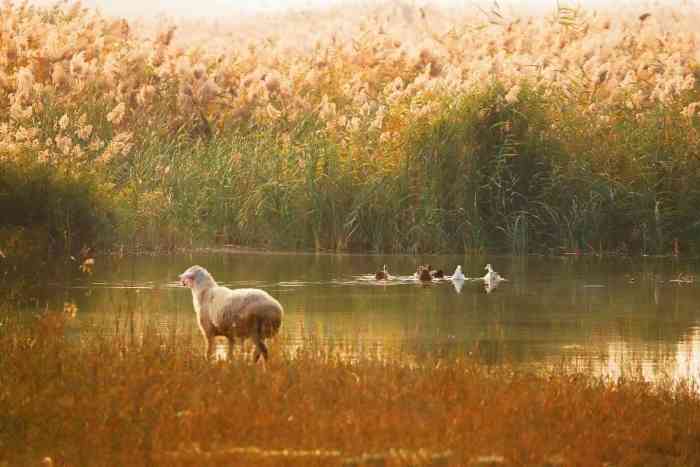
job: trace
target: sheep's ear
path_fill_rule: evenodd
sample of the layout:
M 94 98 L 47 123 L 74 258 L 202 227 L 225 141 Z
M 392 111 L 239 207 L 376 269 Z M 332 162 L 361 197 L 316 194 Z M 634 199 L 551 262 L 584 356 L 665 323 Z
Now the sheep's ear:
M 179 276 L 182 279 L 188 278 L 190 279 L 192 278 L 194 274 L 193 271 L 192 271 L 188 269 L 188 270 L 183 273 Z
M 183 286 L 192 287 L 194 283 L 194 272 L 188 270 L 184 273 L 179 276 L 179 277 Z

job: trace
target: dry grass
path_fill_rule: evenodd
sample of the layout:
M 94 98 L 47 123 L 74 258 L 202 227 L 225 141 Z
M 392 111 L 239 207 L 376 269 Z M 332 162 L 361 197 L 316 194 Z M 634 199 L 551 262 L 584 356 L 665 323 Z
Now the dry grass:
M 294 356 L 284 355 L 277 343 L 267 372 L 237 357 L 233 362 L 206 363 L 201 355 L 200 342 L 186 337 L 160 337 L 148 330 L 144 339 L 123 334 L 109 337 L 97 335 L 76 340 L 66 330 L 66 313 L 47 313 L 32 323 L 20 325 L 6 317 L 0 324 L 0 465 L 36 465 L 46 457 L 55 465 L 394 465 L 466 465 L 473 461 L 488 465 L 488 456 L 497 465 L 556 465 L 579 466 L 695 465 L 700 455 L 700 396 L 694 387 L 656 387 L 635 379 L 605 383 L 585 374 L 558 373 L 542 376 L 484 366 L 462 359 L 425 360 L 412 367 L 367 359 L 349 364 L 310 343 Z

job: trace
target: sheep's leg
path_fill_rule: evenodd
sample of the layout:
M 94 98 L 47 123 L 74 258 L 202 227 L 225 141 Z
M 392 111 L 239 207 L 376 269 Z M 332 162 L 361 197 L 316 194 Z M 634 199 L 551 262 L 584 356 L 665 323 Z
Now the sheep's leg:
M 254 336 L 253 340 L 256 346 L 256 349 L 254 353 L 254 362 L 257 363 L 261 355 L 263 356 L 262 365 L 263 371 L 266 371 L 266 365 L 268 358 L 268 353 L 267 348 L 264 343 L 259 336 Z
M 261 319 L 258 319 L 253 330 L 252 339 L 256 347 L 254 354 L 254 361 L 257 362 L 262 354 L 266 362 L 268 358 L 268 351 L 262 339 L 263 334 L 262 330 L 263 322 Z
M 267 348 L 262 340 L 259 336 L 253 336 L 253 342 L 255 343 L 256 349 L 254 353 L 254 361 L 257 362 L 261 356 L 264 358 L 264 362 L 268 360 L 268 352 Z
M 205 355 L 207 359 L 211 358 L 212 355 L 215 347 L 215 338 L 214 334 L 209 336 L 205 336 L 206 344 L 206 355 Z
M 214 351 L 214 346 L 215 334 L 214 330 L 211 325 L 202 315 L 198 314 L 198 322 L 201 333 L 205 341 L 205 358 L 209 359 Z
M 233 357 L 234 345 L 234 338 L 232 335 L 228 335 L 226 336 L 229 344 L 229 350 L 228 355 L 229 359 L 232 359 Z

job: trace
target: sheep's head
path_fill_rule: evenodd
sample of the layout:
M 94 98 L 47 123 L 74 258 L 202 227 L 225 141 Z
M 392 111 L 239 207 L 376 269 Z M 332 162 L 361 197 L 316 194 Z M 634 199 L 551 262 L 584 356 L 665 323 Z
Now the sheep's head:
M 189 268 L 179 276 L 182 285 L 194 289 L 204 288 L 207 285 L 215 285 L 213 278 L 207 270 L 200 266 L 196 265 Z

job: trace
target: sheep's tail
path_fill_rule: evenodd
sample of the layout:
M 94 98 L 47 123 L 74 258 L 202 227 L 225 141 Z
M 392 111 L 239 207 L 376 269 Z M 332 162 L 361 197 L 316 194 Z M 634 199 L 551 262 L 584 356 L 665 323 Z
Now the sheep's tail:
M 261 339 L 269 338 L 277 334 L 281 326 L 281 317 L 279 314 L 275 314 L 272 316 L 257 316 L 255 325 L 257 334 Z
M 267 314 L 260 314 L 255 316 L 252 331 L 252 338 L 256 346 L 256 350 L 254 354 L 254 360 L 257 362 L 262 355 L 265 362 L 268 358 L 268 350 L 263 340 L 276 334 L 281 326 L 281 314 L 275 310 L 271 313 Z

